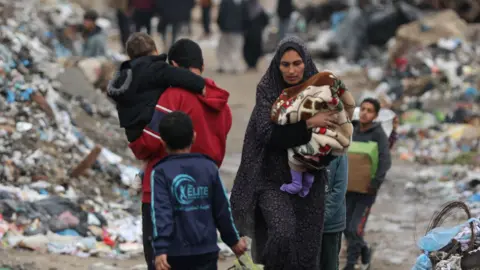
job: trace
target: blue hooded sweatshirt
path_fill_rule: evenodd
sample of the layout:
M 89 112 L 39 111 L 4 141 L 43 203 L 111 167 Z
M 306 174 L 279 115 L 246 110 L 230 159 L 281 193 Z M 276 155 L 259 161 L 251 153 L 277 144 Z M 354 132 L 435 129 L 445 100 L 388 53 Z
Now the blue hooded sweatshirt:
M 342 232 L 346 226 L 346 210 L 345 195 L 347 190 L 348 180 L 348 158 L 346 154 L 336 158 L 329 164 L 328 171 L 328 183 L 326 187 L 325 213 L 324 226 L 324 233 L 333 233 Z
M 166 254 L 170 256 L 188 256 L 205 254 L 219 251 L 217 244 L 217 227 L 220 232 L 222 240 L 230 247 L 234 246 L 240 239 L 239 234 L 234 225 L 229 202 L 215 162 L 206 156 L 199 154 L 179 154 L 167 156 L 154 167 L 151 176 L 152 199 L 151 204 L 153 227 L 153 244 L 155 256 Z

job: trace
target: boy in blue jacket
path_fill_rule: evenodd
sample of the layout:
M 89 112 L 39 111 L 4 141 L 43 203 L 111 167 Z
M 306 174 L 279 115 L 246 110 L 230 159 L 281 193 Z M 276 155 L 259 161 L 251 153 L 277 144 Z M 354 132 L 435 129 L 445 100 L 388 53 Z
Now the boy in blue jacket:
M 328 183 L 326 187 L 325 214 L 324 225 L 324 229 L 322 241 L 321 266 L 321 270 L 339 270 L 339 254 L 341 247 L 342 234 L 346 227 L 346 204 L 345 195 L 347 190 L 348 180 L 348 158 L 346 154 L 336 158 L 329 164 L 328 171 Z
M 151 206 L 153 225 L 153 243 L 156 270 L 177 269 L 217 269 L 218 253 L 219 249 L 217 245 L 217 227 L 220 232 L 222 240 L 230 247 L 237 256 L 241 256 L 246 250 L 246 242 L 239 235 L 234 224 L 229 202 L 219 175 L 218 169 L 214 161 L 204 155 L 189 153 L 195 136 L 192 122 L 189 116 L 182 112 L 177 112 L 168 113 L 161 121 L 159 127 L 159 132 L 169 155 L 158 163 L 153 169 L 151 177 L 151 193 L 152 199 Z

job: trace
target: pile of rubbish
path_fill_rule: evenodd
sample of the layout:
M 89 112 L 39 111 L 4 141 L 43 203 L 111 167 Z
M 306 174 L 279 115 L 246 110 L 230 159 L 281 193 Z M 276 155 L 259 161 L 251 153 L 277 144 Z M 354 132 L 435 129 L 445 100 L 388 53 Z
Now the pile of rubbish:
M 62 5 L 53 6 L 37 1 L 4 1 L 0 3 L 0 207 L 0 238 L 4 246 L 83 256 L 101 255 L 119 257 L 142 253 L 140 209 L 133 192 L 135 175 L 138 171 L 127 154 L 123 132 L 112 128 L 117 125 L 114 107 L 104 95 L 94 89 L 86 77 L 80 83 L 68 80 L 76 75 L 68 74 L 57 56 L 61 48 L 55 19 L 61 15 Z M 124 149 L 119 155 L 98 144 L 97 137 L 102 137 L 117 149 Z
M 450 202 L 441 211 L 435 214 L 429 227 L 427 234 L 419 240 L 418 246 L 424 253 L 418 257 L 416 263 L 412 270 L 472 270 L 480 268 L 480 220 L 477 218 L 473 218 L 467 206 L 461 202 Z M 450 215 L 459 215 L 461 214 L 466 215 L 468 221 L 452 227 L 439 227 Z
M 321 59 L 316 66 L 333 71 L 341 77 L 356 97 L 358 104 L 366 97 L 374 97 L 380 100 L 383 108 L 387 108 L 399 115 L 400 125 L 397 131 L 399 138 L 395 152 L 401 159 L 429 164 L 479 164 L 480 130 L 480 62 L 477 57 L 480 47 L 476 42 L 480 28 L 475 24 L 468 24 L 467 21 L 472 21 L 471 16 L 461 12 L 447 9 L 439 11 L 432 8 L 411 4 L 411 1 L 393 1 L 383 6 L 349 7 L 337 1 L 329 1 L 318 6 L 306 8 L 306 21 L 311 25 L 327 25 L 308 46 L 310 50 Z
M 437 166 L 430 166 L 414 173 L 413 181 L 406 183 L 405 188 L 407 193 L 412 194 L 416 194 L 423 198 L 440 202 L 451 201 L 456 200 L 465 202 L 468 206 L 473 216 L 480 216 L 480 168 L 475 166 L 455 165 L 441 165 Z
M 402 160 L 415 161 L 424 164 L 460 164 L 469 165 L 480 164 L 480 155 L 478 151 L 480 140 L 480 127 L 476 127 L 468 124 L 437 124 L 429 128 L 413 128 L 407 124 L 399 127 L 397 131 L 399 135 L 399 141 L 397 142 L 395 154 Z
M 72 191 L 67 190 L 64 196 L 50 195 L 48 191 L 49 183 L 45 182 L 38 182 L 28 187 L 19 188 L 11 187 L 0 187 L 0 238 L 7 247 L 15 247 L 58 254 L 66 254 L 86 257 L 95 255 L 108 257 L 139 254 L 143 252 L 141 237 L 141 219 L 138 218 L 139 214 L 138 204 L 128 199 L 122 202 L 110 203 L 105 202 L 102 197 L 96 196 L 89 199 L 85 197 L 80 198 Z

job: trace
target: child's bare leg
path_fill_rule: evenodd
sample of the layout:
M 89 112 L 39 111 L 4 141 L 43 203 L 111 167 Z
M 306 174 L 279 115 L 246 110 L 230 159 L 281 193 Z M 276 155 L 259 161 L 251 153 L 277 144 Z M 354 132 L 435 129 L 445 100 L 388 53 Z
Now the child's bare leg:
M 299 193 L 299 196 L 304 197 L 305 197 L 308 195 L 309 191 L 313 184 L 314 180 L 314 175 L 310 173 L 306 172 L 303 175 L 302 180 L 303 178 L 302 185 L 302 189 Z
M 292 182 L 289 184 L 283 184 L 280 189 L 283 191 L 284 191 L 291 194 L 295 194 L 299 193 L 302 189 L 302 177 L 303 173 L 301 172 L 296 171 L 292 169 L 291 168 Z

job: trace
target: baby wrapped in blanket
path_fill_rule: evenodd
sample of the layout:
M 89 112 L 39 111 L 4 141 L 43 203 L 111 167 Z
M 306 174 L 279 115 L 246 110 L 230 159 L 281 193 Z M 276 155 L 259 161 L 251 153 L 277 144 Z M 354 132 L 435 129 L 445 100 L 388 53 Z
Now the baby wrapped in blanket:
M 312 131 L 312 137 L 309 143 L 288 150 L 289 164 L 291 169 L 292 183 L 281 185 L 281 190 L 293 194 L 298 194 L 303 197 L 307 195 L 314 181 L 314 176 L 308 172 L 308 168 L 315 168 L 321 164 L 322 158 L 328 155 L 342 155 L 346 153 L 351 142 L 351 138 L 353 129 L 351 122 L 355 106 L 355 102 L 353 97 L 342 82 L 332 72 L 327 71 L 319 73 L 300 85 L 284 89 L 272 108 L 271 116 L 273 121 L 281 125 L 296 123 L 301 120 L 306 120 L 313 116 L 318 112 L 331 111 L 337 111 L 336 117 L 338 125 L 333 127 L 315 128 Z

